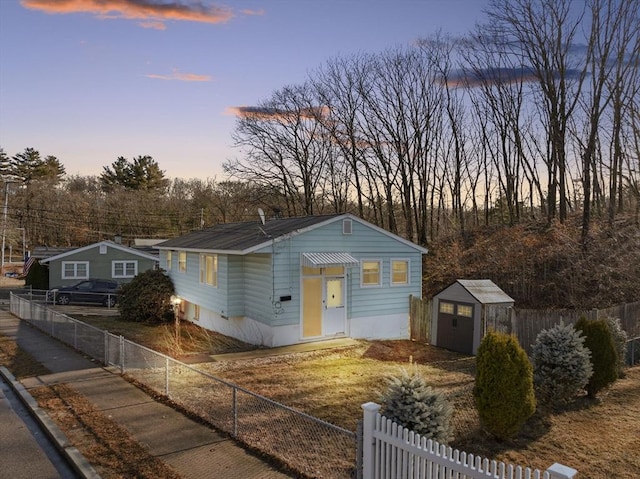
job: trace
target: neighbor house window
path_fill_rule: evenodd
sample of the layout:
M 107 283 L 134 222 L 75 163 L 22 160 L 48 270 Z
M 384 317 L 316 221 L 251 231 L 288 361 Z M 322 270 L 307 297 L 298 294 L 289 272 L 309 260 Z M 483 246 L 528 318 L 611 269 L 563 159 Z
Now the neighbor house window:
M 172 269 L 172 251 L 170 250 L 166 252 L 166 270 L 169 271 Z
M 363 260 L 361 263 L 361 276 L 362 280 L 361 282 L 363 286 L 379 286 L 381 283 L 381 264 L 380 260 Z
M 184 251 L 180 251 L 178 255 L 178 268 L 180 272 L 186 272 L 187 270 L 187 253 Z
M 81 262 L 62 262 L 62 279 L 89 279 L 89 261 L 83 261 Z
M 129 261 L 112 261 L 112 278 L 132 278 L 136 276 L 138 272 L 138 260 L 131 260 Z
M 409 284 L 409 260 L 391 260 L 391 285 L 405 285 Z
M 200 254 L 200 283 L 205 284 L 212 286 L 217 287 L 218 277 L 218 259 L 217 255 L 207 254 Z

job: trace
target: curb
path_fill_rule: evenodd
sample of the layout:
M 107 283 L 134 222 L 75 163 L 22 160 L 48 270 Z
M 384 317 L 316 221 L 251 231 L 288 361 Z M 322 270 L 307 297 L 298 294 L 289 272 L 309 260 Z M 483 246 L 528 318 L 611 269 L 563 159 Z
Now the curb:
M 0 366 L 0 375 L 2 375 L 29 411 L 59 450 L 65 457 L 73 468 L 82 478 L 89 479 L 101 479 L 101 477 L 83 456 L 77 448 L 69 445 L 69 441 L 64 434 L 52 420 L 45 411 L 40 408 L 35 400 L 24 387 L 12 374 L 6 367 Z

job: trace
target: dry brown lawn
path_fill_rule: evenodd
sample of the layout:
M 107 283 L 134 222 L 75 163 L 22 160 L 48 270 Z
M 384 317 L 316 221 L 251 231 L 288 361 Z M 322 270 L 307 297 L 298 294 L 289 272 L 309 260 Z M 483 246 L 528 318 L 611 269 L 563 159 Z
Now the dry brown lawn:
M 416 364 L 432 385 L 448 395 L 455 407 L 453 422 L 457 437 L 452 445 L 467 452 L 510 463 L 544 470 L 556 461 L 579 470 L 578 479 L 640 479 L 640 366 L 628 369 L 625 377 L 621 379 L 596 402 L 581 398 L 565 410 L 546 415 L 536 414 L 525 426 L 517 438 L 499 443 L 480 429 L 471 394 L 474 380 L 475 359 L 411 341 L 361 341 L 354 347 L 241 360 L 201 363 L 198 367 L 264 396 L 351 430 L 361 416 L 361 404 L 370 401 L 376 402 L 385 386 L 385 378 L 411 363 Z M 226 351 L 237 351 L 249 347 L 231 339 L 199 332 L 196 328 L 184 333 L 181 341 L 182 353 L 190 358 Z M 126 326 L 112 319 L 82 318 L 96 323 L 102 321 L 109 323 L 107 329 L 116 331 L 149 347 L 171 352 L 170 331 L 142 325 Z M 108 445 L 122 433 L 109 425 L 101 426 L 97 424 L 83 440 L 94 440 Z M 2 359 L 4 364 L 28 363 L 28 358 L 20 360 L 18 352 Z M 56 404 L 63 409 L 73 408 L 76 400 L 68 399 L 65 405 L 49 398 L 47 403 L 55 409 Z M 116 460 L 141 462 L 133 448 L 131 455 L 122 455 Z M 137 332 L 127 331 L 126 327 L 137 328 Z M 53 392 L 64 396 L 65 391 Z M 48 398 L 51 392 L 43 392 Z
M 579 470 L 578 479 L 640 479 L 640 366 L 628 369 L 625 377 L 621 379 L 596 402 L 581 398 L 565 410 L 545 415 L 536 414 L 525 426 L 519 436 L 510 441 L 498 442 L 481 430 L 471 395 L 474 380 L 475 360 L 426 345 L 408 341 L 363 342 L 357 348 L 296 354 L 228 363 L 221 362 L 201 365 L 213 373 L 253 391 L 353 431 L 361 413 L 360 405 L 368 401 L 376 401 L 385 384 L 384 378 L 413 361 L 435 388 L 447 393 L 455 407 L 453 423 L 457 434 L 453 446 L 470 453 L 514 464 L 544 470 L 556 461 Z

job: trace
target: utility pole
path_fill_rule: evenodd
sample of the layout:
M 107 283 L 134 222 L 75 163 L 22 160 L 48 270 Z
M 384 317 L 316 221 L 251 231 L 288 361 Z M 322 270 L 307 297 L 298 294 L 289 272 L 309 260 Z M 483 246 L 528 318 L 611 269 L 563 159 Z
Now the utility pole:
M 3 215 L 2 234 L 1 255 L 0 274 L 4 276 L 5 254 L 6 229 L 7 225 L 8 201 L 9 185 L 12 181 L 5 181 L 4 186 L 4 202 Z

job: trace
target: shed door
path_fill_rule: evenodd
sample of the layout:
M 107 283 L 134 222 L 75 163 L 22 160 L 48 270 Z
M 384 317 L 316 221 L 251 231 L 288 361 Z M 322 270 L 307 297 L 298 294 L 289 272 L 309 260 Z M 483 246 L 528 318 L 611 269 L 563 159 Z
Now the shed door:
M 473 311 L 473 305 L 461 304 L 439 300 L 438 316 L 437 345 L 443 348 L 462 353 L 471 355 L 473 352 L 473 338 L 474 334 Z

